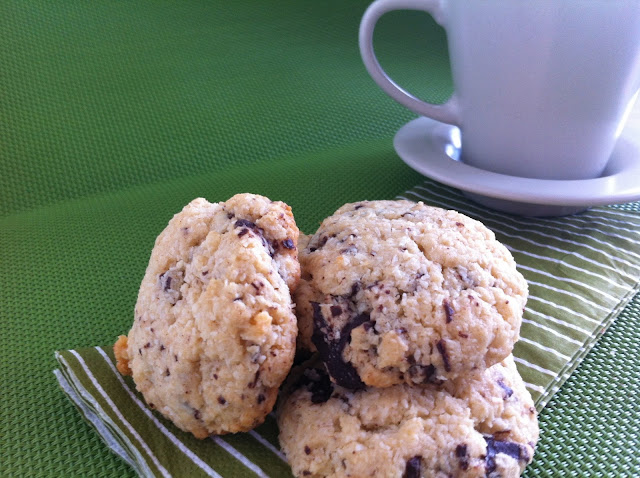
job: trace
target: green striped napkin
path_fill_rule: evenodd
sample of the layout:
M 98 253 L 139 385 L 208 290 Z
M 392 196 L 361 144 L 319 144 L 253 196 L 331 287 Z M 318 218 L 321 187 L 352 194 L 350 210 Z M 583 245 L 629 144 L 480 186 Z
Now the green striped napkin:
M 511 216 L 487 209 L 469 201 L 458 191 L 426 179 L 422 184 L 405 193 L 402 198 L 459 211 L 485 223 L 512 252 L 522 273 L 529 282 L 530 294 L 524 316 L 520 339 L 514 350 L 515 360 L 538 409 L 542 409 L 640 287 L 640 214 L 613 207 L 599 207 L 575 216 L 556 218 L 526 218 Z M 64 351 L 55 354 L 60 367 L 54 372 L 62 388 L 84 417 L 98 432 L 109 448 L 128 463 L 142 476 L 204 476 L 223 477 L 240 476 L 281 477 L 292 476 L 278 444 L 278 430 L 272 413 L 264 423 L 251 432 L 199 440 L 180 430 L 148 408 L 129 377 L 123 377 L 117 372 L 111 346 Z

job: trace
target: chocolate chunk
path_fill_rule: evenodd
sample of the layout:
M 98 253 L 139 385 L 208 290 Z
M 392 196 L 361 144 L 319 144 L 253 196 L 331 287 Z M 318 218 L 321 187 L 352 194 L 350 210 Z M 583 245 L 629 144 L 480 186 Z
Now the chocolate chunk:
M 300 387 L 305 386 L 311 393 L 311 401 L 315 404 L 324 403 L 329 400 L 333 392 L 334 388 L 330 378 L 324 370 L 318 369 L 312 369 L 300 377 L 295 386 Z
M 497 384 L 503 389 L 505 393 L 503 397 L 505 400 L 511 397 L 514 393 L 512 389 L 504 383 L 502 379 L 501 379 L 497 381 Z
M 443 302 L 443 307 L 445 311 L 446 319 L 446 323 L 450 323 L 453 320 L 454 310 L 446 299 Z
M 485 465 L 487 476 L 496 470 L 496 463 L 495 459 L 496 455 L 500 453 L 505 454 L 519 461 L 529 462 L 530 458 L 529 454 L 526 449 L 517 443 L 505 441 L 495 440 L 495 438 L 489 435 L 485 435 L 484 438 L 487 444 L 487 449 L 485 457 Z
M 459 467 L 463 470 L 467 470 L 469 466 L 469 459 L 468 452 L 466 444 L 461 444 L 456 447 L 455 454 L 458 459 Z
M 403 473 L 403 478 L 420 478 L 421 474 L 421 456 L 415 456 L 407 461 L 404 474 Z
M 446 348 L 446 344 L 444 340 L 439 340 L 436 345 L 438 350 L 442 357 L 444 366 L 446 372 L 450 372 L 451 370 L 449 359 Z
M 282 241 L 282 244 L 285 248 L 290 250 L 295 249 L 295 245 L 292 239 L 286 239 Z
M 333 317 L 339 316 L 342 312 L 342 308 L 338 305 L 332 305 L 330 308 L 330 310 L 332 314 Z
M 364 384 L 352 364 L 344 362 L 342 355 L 344 349 L 351 339 L 351 333 L 354 329 L 370 320 L 370 316 L 366 313 L 360 314 L 350 319 L 340 331 L 339 335 L 334 333 L 335 332 L 323 315 L 320 305 L 316 302 L 312 302 L 313 312 L 314 328 L 312 336 L 312 341 L 316 347 L 330 374 L 337 384 L 354 390 L 364 388 Z M 339 336 L 335 339 L 335 335 Z

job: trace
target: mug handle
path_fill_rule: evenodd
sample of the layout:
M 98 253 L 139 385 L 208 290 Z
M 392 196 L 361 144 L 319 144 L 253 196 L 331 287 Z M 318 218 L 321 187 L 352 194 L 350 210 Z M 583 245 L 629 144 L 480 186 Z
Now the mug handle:
M 443 25 L 443 13 L 440 0 L 376 0 L 367 9 L 361 21 L 359 33 L 359 43 L 361 55 L 366 68 L 373 79 L 390 97 L 411 110 L 421 115 L 446 123 L 460 126 L 460 119 L 458 99 L 455 93 L 443 104 L 439 105 L 425 102 L 417 98 L 394 82 L 382 68 L 375 55 L 373 44 L 373 36 L 375 25 L 383 14 L 395 10 L 415 10 L 424 11 L 430 14 L 438 24 Z

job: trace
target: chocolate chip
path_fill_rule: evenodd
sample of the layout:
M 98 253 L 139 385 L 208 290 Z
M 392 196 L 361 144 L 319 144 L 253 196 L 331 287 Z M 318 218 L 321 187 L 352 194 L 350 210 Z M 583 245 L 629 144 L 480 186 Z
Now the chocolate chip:
M 233 213 L 227 213 L 227 218 L 230 219 L 234 218 L 235 216 L 235 214 Z
M 164 351 L 165 350 L 165 346 L 161 344 L 159 347 L 160 351 Z
M 465 339 L 469 338 L 469 335 L 465 333 L 461 332 L 458 332 L 458 336 Z
M 453 320 L 454 310 L 446 299 L 442 302 L 446 317 L 446 323 L 450 323 Z
M 317 246 L 314 247 L 310 247 L 310 252 L 313 252 L 321 248 L 327 243 L 328 239 L 328 237 L 326 236 L 322 236 L 319 240 Z
M 256 373 L 252 382 L 248 384 L 248 388 L 252 389 L 256 387 L 260 375 L 260 371 L 259 369 Z
M 175 305 L 177 301 L 182 298 L 180 291 L 180 289 L 183 283 L 184 274 L 184 270 L 173 267 L 158 276 L 160 287 L 167 296 L 166 299 L 171 305 Z
M 147 342 L 144 346 L 144 348 L 149 348 L 151 347 L 151 343 L 149 342 Z
M 214 373 L 213 376 L 214 379 L 217 380 L 218 380 L 218 375 Z
M 251 285 L 255 288 L 256 292 L 257 293 L 259 294 L 261 289 L 264 287 L 264 283 L 261 281 L 255 281 L 257 282 L 252 282 Z
M 356 210 L 360 209 L 364 207 L 364 205 L 360 204 L 359 204 L 355 206 L 354 209 L 355 210 Z
M 497 381 L 497 384 L 503 389 L 505 393 L 503 397 L 504 401 L 512 396 L 514 392 L 513 391 L 510 387 L 506 385 L 502 379 L 501 379 Z
M 218 396 L 217 400 L 219 404 L 223 405 L 226 404 L 226 399 L 222 396 Z
M 241 237 L 245 235 L 249 232 L 249 230 L 248 228 L 244 228 L 238 233 L 238 237 Z
M 436 370 L 433 365 L 421 365 L 415 364 L 410 366 L 408 371 L 412 382 L 417 383 L 434 383 L 434 375 Z
M 171 276 L 167 276 L 164 282 L 163 290 L 166 292 L 167 291 L 171 288 L 172 277 Z M 161 277 L 162 277 L 165 275 L 163 274 Z
M 166 367 L 164 374 L 166 376 L 170 376 L 170 370 L 167 368 Z
M 444 366 L 446 372 L 450 372 L 451 370 L 449 359 L 446 348 L 446 344 L 444 340 L 439 340 L 436 345 L 437 348 L 442 357 Z
M 286 239 L 282 241 L 283 248 L 284 247 L 290 250 L 295 249 L 295 245 L 292 239 Z
M 151 409 L 154 409 L 155 408 L 155 404 L 154 403 L 150 403 L 148 404 Z
M 333 317 L 339 316 L 342 312 L 342 308 L 338 305 L 332 305 L 330 308 L 330 310 L 332 314 Z
M 342 355 L 344 349 L 351 339 L 351 333 L 354 329 L 370 320 L 369 314 L 363 313 L 351 318 L 340 331 L 339 335 L 334 333 L 333 329 L 323 315 L 320 305 L 312 301 L 314 325 L 312 337 L 312 341 L 316 347 L 332 378 L 341 386 L 355 390 L 364 388 L 364 384 L 352 364 L 344 362 Z M 338 339 L 333 338 L 334 335 L 338 335 Z
M 487 449 L 485 457 L 485 465 L 487 476 L 496 470 L 496 463 L 495 458 L 497 454 L 501 453 L 520 461 L 528 462 L 530 458 L 529 454 L 525 448 L 517 443 L 497 440 L 493 437 L 485 434 L 484 438 L 487 444 Z
M 309 446 L 305 446 L 304 449 L 305 454 L 307 455 L 311 454 L 311 450 Z
M 302 476 L 307 476 L 311 475 L 311 472 L 308 470 L 303 470 L 302 474 L 304 475 Z
M 264 402 L 266 398 L 265 397 L 263 394 L 259 394 L 257 398 L 257 403 L 260 404 Z
M 463 470 L 467 470 L 469 466 L 469 459 L 468 452 L 466 444 L 459 444 L 455 450 L 455 454 L 458 459 L 459 467 Z
M 239 219 L 234 223 L 234 227 L 238 228 L 239 227 L 246 227 L 252 229 L 257 229 L 257 228 L 256 224 L 248 220 L 244 219 Z
M 197 409 L 194 409 L 194 411 L 193 415 L 196 420 L 200 420 L 201 416 L 201 412 Z
M 421 474 L 421 458 L 423 457 L 419 456 L 415 456 L 407 461 L 404 474 L 403 473 L 403 478 L 420 478 Z

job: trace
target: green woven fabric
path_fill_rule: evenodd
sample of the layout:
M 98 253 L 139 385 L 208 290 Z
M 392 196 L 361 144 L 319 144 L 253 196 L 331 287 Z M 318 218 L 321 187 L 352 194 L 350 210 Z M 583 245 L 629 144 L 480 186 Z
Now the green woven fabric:
M 321 219 L 348 200 L 393 198 L 423 181 L 397 158 L 390 143 L 395 131 L 414 116 L 385 96 L 367 75 L 357 53 L 357 26 L 368 1 L 295 2 L 291 0 L 256 2 L 22 2 L 9 0 L 0 6 L 0 270 L 3 279 L 0 296 L 0 476 L 135 476 L 130 466 L 110 452 L 57 385 L 51 370 L 57 367 L 53 351 L 107 344 L 130 326 L 133 305 L 154 238 L 173 213 L 196 195 L 220 201 L 241 190 L 261 193 L 290 203 L 303 231 L 313 231 Z M 637 322 L 640 318 L 640 304 L 636 297 L 541 413 L 542 435 L 535 464 L 526 472 L 531 476 L 629 475 L 639 468 L 638 396 L 640 372 Z M 403 86 L 433 101 L 444 101 L 451 90 L 443 32 L 425 15 L 396 12 L 380 22 L 378 52 L 385 66 Z M 639 210 L 637 202 L 625 209 Z

